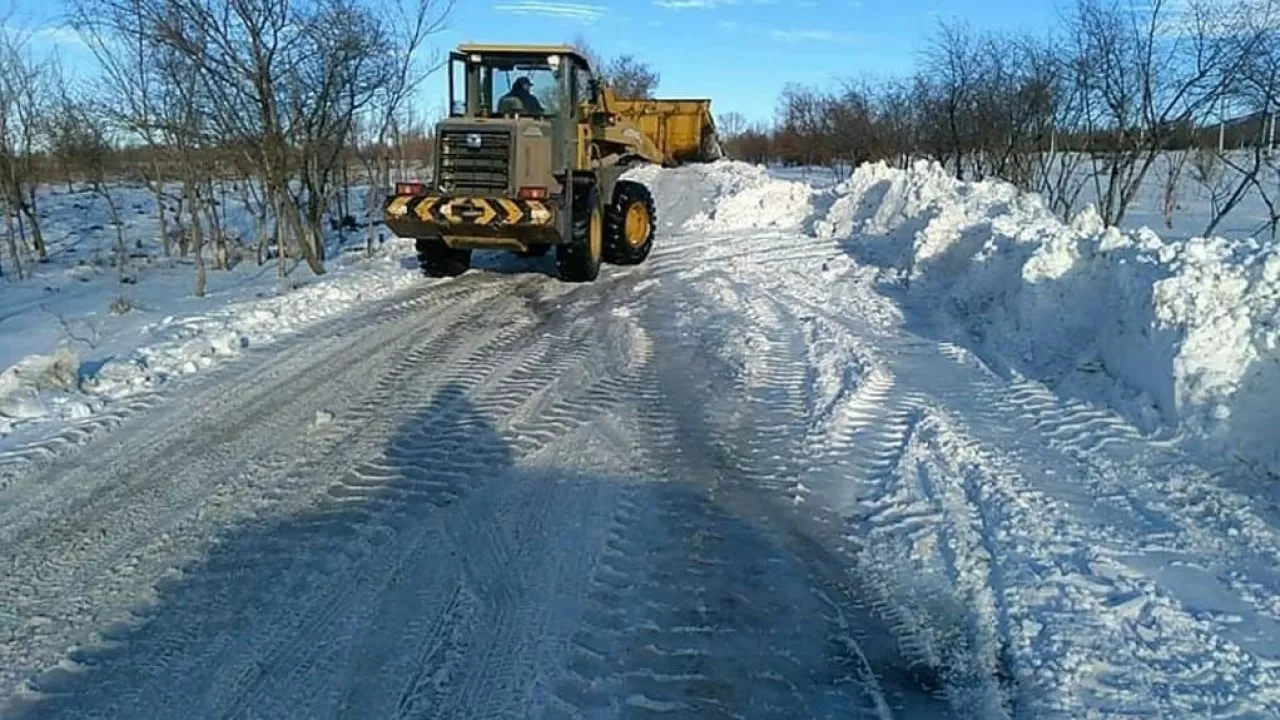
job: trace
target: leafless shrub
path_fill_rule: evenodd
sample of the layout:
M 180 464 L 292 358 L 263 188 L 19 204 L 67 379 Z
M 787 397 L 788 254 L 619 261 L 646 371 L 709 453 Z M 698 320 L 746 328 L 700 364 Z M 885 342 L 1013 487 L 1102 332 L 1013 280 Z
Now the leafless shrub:
M 108 306 L 109 313 L 119 316 L 127 314 L 134 309 L 134 305 L 130 299 L 123 295 L 118 295 L 111 300 Z
M 60 328 L 63 340 L 82 344 L 91 350 L 96 349 L 101 341 L 101 335 L 99 327 L 91 317 L 86 317 L 75 322 L 84 327 L 82 330 L 76 330 L 63 314 L 52 314 L 46 307 L 42 306 L 43 311 L 53 316 Z
M 260 227 L 269 224 L 275 246 L 297 251 L 276 253 L 283 263 L 285 256 L 300 256 L 316 275 L 324 272 L 325 249 L 323 217 L 337 198 L 347 163 L 359 141 L 357 124 L 384 130 L 426 73 L 439 65 L 434 55 L 419 52 L 428 37 L 440 30 L 451 9 L 451 0 L 409 0 L 408 6 L 375 4 L 374 0 L 309 0 L 287 4 L 269 0 L 76 0 L 75 21 L 102 64 L 109 80 L 102 102 L 120 129 L 143 139 L 153 150 L 152 158 L 169 158 L 181 187 L 181 207 L 176 218 L 194 252 L 197 272 L 196 294 L 204 288 L 203 244 L 207 236 L 217 244 L 222 224 L 215 200 L 229 171 L 248 175 L 259 197 Z M 154 189 L 162 177 L 156 164 L 149 176 Z

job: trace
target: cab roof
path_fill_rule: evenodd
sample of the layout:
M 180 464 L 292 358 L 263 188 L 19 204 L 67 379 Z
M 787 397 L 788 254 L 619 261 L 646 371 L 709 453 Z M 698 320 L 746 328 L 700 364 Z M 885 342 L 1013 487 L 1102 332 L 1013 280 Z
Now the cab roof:
M 469 43 L 459 45 L 457 51 L 463 53 L 488 54 L 516 54 L 567 55 L 576 57 L 586 62 L 586 58 L 579 49 L 569 45 L 505 44 L 491 44 Z

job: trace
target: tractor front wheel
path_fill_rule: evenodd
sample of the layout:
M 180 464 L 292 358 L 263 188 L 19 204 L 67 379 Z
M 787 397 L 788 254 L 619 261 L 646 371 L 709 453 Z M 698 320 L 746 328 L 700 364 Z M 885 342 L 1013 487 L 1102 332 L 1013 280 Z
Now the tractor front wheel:
M 656 230 L 656 211 L 650 191 L 645 185 L 630 181 L 621 181 L 616 184 L 613 199 L 605 215 L 605 257 L 608 262 L 620 265 L 636 265 L 644 261 L 651 252 Z

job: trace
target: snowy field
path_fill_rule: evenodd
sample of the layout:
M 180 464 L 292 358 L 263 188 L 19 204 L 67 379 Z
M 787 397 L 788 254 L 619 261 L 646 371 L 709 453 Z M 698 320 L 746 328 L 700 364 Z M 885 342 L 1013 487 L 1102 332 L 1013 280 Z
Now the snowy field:
M 1089 211 L 1063 224 L 1039 200 L 999 183 L 958 183 L 937 166 L 860 168 L 844 183 L 726 162 L 671 170 L 635 170 L 657 196 L 660 231 L 654 255 L 638 268 L 606 268 L 598 284 L 566 285 L 549 277 L 549 262 L 482 256 L 479 269 L 450 282 L 419 279 L 406 242 L 387 242 L 372 259 L 344 252 L 329 276 L 282 289 L 271 265 L 211 273 L 209 298 L 187 298 L 191 267 L 156 260 L 129 289 L 138 307 L 118 317 L 106 309 L 121 286 L 56 255 L 38 282 L 0 286 L 8 437 L 0 441 L 0 545 L 14 550 L 0 589 L 0 709 L 21 717 L 323 715 L 363 707 L 370 717 L 407 717 L 428 707 L 457 716 L 599 717 L 623 715 L 1035 719 L 1166 717 L 1280 717 L 1280 441 L 1280 249 L 1266 240 L 1194 237 L 1195 216 L 1165 234 L 1141 227 L 1146 199 L 1124 229 L 1105 229 Z M 50 314 L 96 326 L 96 340 L 54 353 L 62 337 Z
M 111 409 L 154 391 L 176 376 L 193 373 L 316 321 L 421 283 L 412 260 L 412 244 L 392 237 L 379 226 L 374 257 L 366 257 L 364 228 L 330 235 L 328 274 L 317 278 L 297 259 L 287 260 L 283 279 L 274 256 L 259 266 L 251 211 L 233 196 L 227 197 L 225 234 L 244 241 L 231 244 L 231 269 L 215 270 L 212 243 L 204 248 L 208 282 L 204 297 L 195 297 L 196 268 L 193 256 L 181 257 L 175 243 L 171 257 L 164 257 L 154 196 L 146 187 L 124 186 L 113 189 L 130 255 L 123 270 L 114 262 L 116 237 L 104 200 L 92 192 L 47 188 L 39 202 L 49 261 L 24 265 L 25 279 L 17 280 L 7 250 L 0 257 L 5 274 L 0 281 L 0 448 L 60 429 L 67 422 L 90 428 L 111 419 Z M 170 233 L 174 230 L 171 204 L 169 211 Z

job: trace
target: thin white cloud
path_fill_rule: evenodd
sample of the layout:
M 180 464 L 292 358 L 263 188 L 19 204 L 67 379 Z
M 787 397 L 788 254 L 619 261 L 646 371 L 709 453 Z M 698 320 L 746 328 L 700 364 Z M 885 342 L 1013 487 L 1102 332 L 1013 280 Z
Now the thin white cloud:
M 79 46 L 85 46 L 83 38 L 77 31 L 69 27 L 63 26 L 57 26 L 55 27 L 46 27 L 37 32 L 36 35 L 56 44 Z
M 849 44 L 857 42 L 859 37 L 851 33 L 822 30 L 792 30 L 774 29 L 769 32 L 769 37 L 782 42 L 827 42 Z
M 675 10 L 704 9 L 713 9 L 721 7 L 736 6 L 742 4 L 761 6 L 771 6 L 778 5 L 781 0 L 653 0 L 655 5 L 663 8 Z
M 655 0 L 656 5 L 664 8 L 681 10 L 682 9 L 710 9 L 721 5 L 734 4 L 733 0 Z
M 87 47 L 83 39 L 79 33 L 69 26 L 50 25 L 27 27 L 6 24 L 0 28 L 13 42 L 38 46 L 41 50 L 53 47 L 69 47 L 82 48 Z
M 560 2 L 552 2 L 540 0 L 516 0 L 516 1 L 496 5 L 492 8 L 497 12 L 504 13 L 526 15 L 534 15 L 560 18 L 573 19 L 585 22 L 594 22 L 602 16 L 604 11 L 601 7 L 587 4 Z
M 863 38 L 859 35 L 854 33 L 821 29 L 770 29 L 747 25 L 731 20 L 717 22 L 716 27 L 723 32 L 744 34 L 748 36 L 767 38 L 778 42 L 791 43 L 825 43 L 852 44 L 861 42 Z

